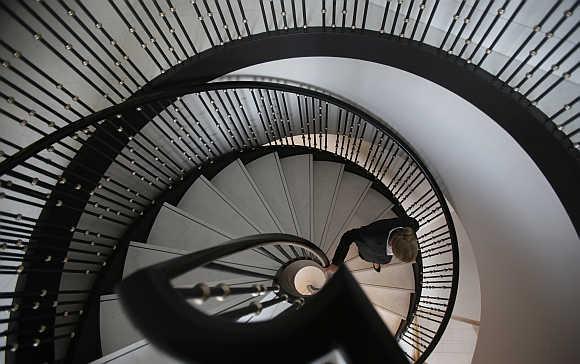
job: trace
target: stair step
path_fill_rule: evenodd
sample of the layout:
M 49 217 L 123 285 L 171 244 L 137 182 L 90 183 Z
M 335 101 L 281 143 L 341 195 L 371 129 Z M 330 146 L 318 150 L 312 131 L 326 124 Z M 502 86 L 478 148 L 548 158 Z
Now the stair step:
M 163 352 L 157 349 L 145 339 L 143 339 L 131 344 L 91 362 L 91 364 L 126 364 L 130 363 L 135 364 L 156 364 L 160 363 L 175 364 L 179 364 L 183 363 L 169 356 Z
M 116 294 L 101 296 L 100 301 L 100 313 L 99 318 L 101 345 L 103 355 L 107 355 L 139 341 L 143 339 L 142 334 L 135 328 L 126 315 Z
M 386 210 L 381 214 L 377 220 L 384 219 L 391 219 L 399 217 L 391 210 L 389 209 L 387 210 Z
M 343 174 L 337 194 L 338 198 L 334 207 L 327 229 L 324 240 L 324 246 L 326 247 L 337 244 L 342 232 L 348 224 L 354 217 L 367 192 L 371 186 L 372 182 L 356 174 L 345 172 Z
M 313 176 L 314 187 L 313 188 L 314 210 L 314 234 L 312 242 L 318 246 L 322 246 L 323 238 L 329 224 L 336 200 L 340 182 L 343 174 L 344 165 L 338 163 L 322 161 L 314 161 Z
M 294 209 L 281 163 L 277 153 L 270 153 L 247 164 L 245 167 L 263 196 L 271 210 L 277 218 L 284 233 L 299 235 L 299 226 L 297 217 Z
M 263 233 L 280 232 L 279 222 L 267 204 L 264 197 L 241 161 L 237 159 L 222 170 L 211 180 L 212 184 L 221 192 L 250 219 L 255 226 Z
M 357 248 L 356 244 L 351 244 L 349 250 L 345 259 L 345 263 L 346 261 L 347 263 L 351 260 L 356 258 L 359 257 L 358 246 Z M 330 249 L 329 252 L 329 257 L 332 257 L 334 254 L 334 250 L 335 252 L 336 244 L 335 247 Z
M 214 246 L 232 239 L 235 237 L 197 218 L 183 210 L 167 203 L 164 203 L 160 210 L 152 227 L 148 239 L 148 243 L 175 249 L 179 249 L 190 252 L 199 250 Z
M 190 252 L 156 246 L 152 244 L 143 244 L 135 242 L 131 242 L 129 248 L 124 269 L 124 277 L 134 272 L 139 269 L 171 259 L 182 255 L 189 254 Z M 268 278 L 257 277 L 234 273 L 218 271 L 213 269 L 198 268 L 193 271 L 185 274 L 173 280 L 172 283 L 177 286 L 191 286 L 200 282 L 217 284 L 222 283 L 227 283 L 229 284 L 252 281 L 263 280 Z M 218 261 L 222 264 L 236 268 L 272 275 L 273 275 L 278 267 L 275 263 L 268 265 L 270 261 L 258 254 L 251 251 L 247 251 L 228 257 L 223 258 Z M 251 262 L 262 258 L 262 268 L 247 267 Z M 267 282 L 259 284 L 266 284 Z
M 389 330 L 392 335 L 394 336 L 398 330 L 401 322 L 401 318 L 397 315 L 379 306 L 375 305 L 373 306 Z
M 182 210 L 165 203 L 160 211 L 148 240 L 148 244 L 173 249 L 177 249 L 189 253 L 212 247 L 238 237 L 227 234 L 216 227 L 206 223 L 194 217 Z M 255 253 L 242 252 L 236 254 L 232 261 L 239 263 L 252 264 L 259 266 L 274 267 L 278 267 L 273 261 Z
M 333 255 L 341 236 L 348 230 L 367 225 L 386 216 L 397 217 L 391 210 L 393 205 L 391 201 L 374 189 L 371 188 L 367 190 L 366 194 L 351 219 L 346 223 L 334 242 L 330 242 L 328 251 L 330 256 Z M 358 256 L 358 251 L 353 243 L 346 258 L 346 261 L 355 257 Z
M 367 296 L 372 303 L 381 307 L 397 315 L 402 319 L 406 319 L 407 314 L 410 302 L 410 296 L 409 292 L 398 290 L 385 289 L 378 287 L 363 285 L 362 287 Z
M 313 201 L 312 197 L 313 177 L 313 164 L 312 155 L 308 154 L 287 157 L 280 160 L 292 202 L 297 215 L 301 236 L 311 241 L 313 224 Z
M 124 273 L 124 277 L 139 269 L 177 257 L 189 253 L 175 249 L 156 247 L 150 244 L 144 244 L 131 242 L 128 250 Z M 173 287 L 190 287 L 202 282 L 210 285 L 216 285 L 222 283 L 230 284 L 249 281 L 260 280 L 261 278 L 243 276 L 243 275 L 203 268 L 199 268 L 180 276 L 172 280 Z M 202 305 L 195 307 L 208 314 L 212 314 L 222 309 L 227 306 L 240 302 L 252 296 L 250 295 L 241 295 L 237 296 L 232 296 L 222 302 L 215 299 L 210 299 Z M 257 270 L 253 270 L 273 275 L 276 271 Z M 269 285 L 271 282 L 262 282 L 258 284 Z M 238 267 L 232 264 L 230 266 Z
M 382 272 L 377 272 L 373 270 L 365 270 L 352 273 L 356 279 L 361 283 L 394 287 L 410 289 L 414 289 L 414 277 L 411 263 L 405 264 L 398 264 L 388 268 L 380 270 Z
M 371 188 L 368 191 L 360 205 L 351 223 L 355 227 L 366 225 L 380 218 L 385 212 L 390 211 L 393 206 L 392 202 L 375 189 Z
M 152 244 L 144 244 L 135 242 L 131 242 L 128 250 L 123 273 L 123 278 L 140 269 L 178 257 L 190 252 L 175 249 L 171 249 L 163 247 L 158 247 Z M 224 281 L 232 279 L 239 279 L 241 275 L 200 268 L 192 272 L 187 273 L 173 280 L 174 285 L 187 286 L 191 286 L 201 282 L 205 282 Z M 249 280 L 254 277 L 243 277 Z
M 222 192 L 204 177 L 200 176 L 187 191 L 179 202 L 177 207 L 192 216 L 217 228 L 230 236 L 238 237 L 257 234 L 259 233 L 258 228 L 250 222 L 249 218 L 244 215 Z
M 358 256 L 357 256 L 345 263 L 351 272 L 356 272 L 366 270 L 373 270 L 372 264 L 364 260 Z M 406 263 L 399 261 L 396 257 L 392 257 L 392 259 L 390 263 L 381 267 L 381 269 L 388 269 L 394 266 L 402 264 L 409 264 L 411 263 Z

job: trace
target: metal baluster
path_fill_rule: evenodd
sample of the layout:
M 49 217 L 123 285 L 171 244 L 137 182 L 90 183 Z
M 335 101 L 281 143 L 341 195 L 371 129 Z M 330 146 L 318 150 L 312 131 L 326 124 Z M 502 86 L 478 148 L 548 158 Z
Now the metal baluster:
M 404 19 L 403 20 L 403 25 L 400 34 L 401 38 L 405 36 L 406 29 L 408 24 L 410 20 L 410 15 L 414 5 L 414 1 L 416 0 L 411 0 L 408 6 L 407 11 L 407 12 Z
M 424 30 L 420 39 L 420 42 L 423 43 L 431 24 L 433 18 L 438 6 L 439 2 L 439 0 L 436 0 L 432 8 L 427 22 L 425 26 Z M 494 0 L 490 0 L 492 1 Z
M 478 63 L 478 66 L 482 67 L 481 66 L 487 57 L 493 50 L 493 49 L 501 37 L 502 37 L 506 30 L 512 23 L 519 12 L 527 0 L 522 0 L 504 25 L 500 31 L 494 39 L 491 44 L 486 50 L 484 55 L 482 57 Z
M 411 34 L 409 38 L 413 40 L 419 23 L 420 23 L 423 12 L 425 8 L 426 2 L 427 1 L 422 1 L 419 6 L 419 10 L 417 15 L 416 18 Z
M 196 2 L 192 0 L 192 5 L 195 11 L 197 18 L 201 23 L 205 33 L 212 47 L 216 47 L 213 39 L 206 24 L 205 25 L 205 20 Z M 245 20 L 244 23 L 246 23 Z
M 489 1 L 486 7 L 483 11 L 482 14 L 478 20 L 476 24 L 472 30 L 469 36 L 465 39 L 464 44 L 462 48 L 458 54 L 458 57 L 461 57 L 467 48 L 469 44 L 471 44 L 473 39 L 479 28 L 483 22 L 492 6 L 495 0 L 489 0 Z M 468 64 L 472 62 L 472 58 L 469 58 L 466 60 Z

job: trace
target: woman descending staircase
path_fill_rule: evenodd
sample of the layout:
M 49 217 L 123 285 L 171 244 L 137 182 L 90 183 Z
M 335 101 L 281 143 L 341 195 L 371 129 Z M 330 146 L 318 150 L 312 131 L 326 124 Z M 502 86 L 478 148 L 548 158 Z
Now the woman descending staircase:
M 210 178 L 201 175 L 191 186 L 176 205 L 164 204 L 159 211 L 146 242 L 132 242 L 127 253 L 123 275 L 127 276 L 140 269 L 172 258 L 215 246 L 243 236 L 272 233 L 285 233 L 302 237 L 315 243 L 323 251 L 331 256 L 341 236 L 347 230 L 371 223 L 376 220 L 396 217 L 393 201 L 372 186 L 377 182 L 354 172 L 346 163 L 315 159 L 312 152 L 281 157 L 276 151 L 247 162 L 237 159 Z M 392 335 L 396 335 L 407 317 L 415 288 L 412 263 L 391 262 L 379 273 L 373 270 L 371 264 L 362 260 L 353 246 L 348 255 L 346 264 L 365 292 Z M 265 254 L 259 250 L 249 251 L 219 260 L 220 264 L 234 268 L 234 272 L 201 268 L 172 281 L 176 286 L 190 287 L 199 283 L 212 287 L 224 284 L 230 287 L 273 287 L 277 270 L 292 261 L 311 258 L 296 249 L 272 249 Z M 116 295 L 102 297 L 101 303 L 101 340 L 104 357 L 98 362 L 125 362 L 130 357 L 142 357 L 141 351 L 151 351 L 148 346 L 141 344 L 142 335 L 129 324 L 123 314 Z M 265 296 L 250 293 L 208 300 L 198 307 L 210 315 L 222 315 L 245 306 L 267 301 L 277 296 L 275 292 L 266 292 Z M 290 307 L 287 299 L 258 312 L 240 317 L 239 321 L 248 322 L 271 319 Z

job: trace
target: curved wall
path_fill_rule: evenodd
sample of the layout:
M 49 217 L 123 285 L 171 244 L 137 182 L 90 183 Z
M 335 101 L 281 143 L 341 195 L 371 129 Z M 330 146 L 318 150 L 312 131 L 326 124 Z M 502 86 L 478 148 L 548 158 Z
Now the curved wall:
M 473 363 L 523 363 L 574 362 L 578 360 L 575 342 L 580 335 L 580 319 L 577 308 L 580 292 L 575 286 L 580 276 L 580 242 L 569 217 L 553 189 L 533 161 L 507 133 L 485 114 L 466 101 L 436 84 L 404 71 L 369 62 L 325 57 L 314 57 L 275 61 L 243 69 L 230 75 L 237 78 L 280 78 L 323 89 L 345 98 L 385 121 L 411 144 L 431 169 L 463 223 L 472 242 L 481 280 L 481 326 Z

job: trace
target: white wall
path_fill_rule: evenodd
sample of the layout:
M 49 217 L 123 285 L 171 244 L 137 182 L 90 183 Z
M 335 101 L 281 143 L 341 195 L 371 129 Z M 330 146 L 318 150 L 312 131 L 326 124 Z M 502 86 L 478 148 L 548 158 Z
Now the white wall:
M 388 123 L 407 139 L 435 174 L 471 238 L 481 280 L 482 299 L 480 332 L 474 359 L 474 363 L 518 363 L 577 362 L 576 341 L 580 335 L 580 320 L 577 308 L 580 292 L 574 283 L 580 278 L 580 241 L 567 214 L 550 185 L 533 162 L 505 131 L 471 104 L 437 85 L 406 72 L 372 63 L 346 59 L 316 57 L 276 61 L 243 69 L 234 74 L 282 78 L 325 89 L 357 104 Z
M 459 249 L 459 284 L 453 315 L 461 317 L 470 320 L 479 321 L 481 316 L 481 298 L 480 279 L 476 259 L 473 250 L 471 239 L 455 210 L 451 206 L 450 208 L 456 231 Z

